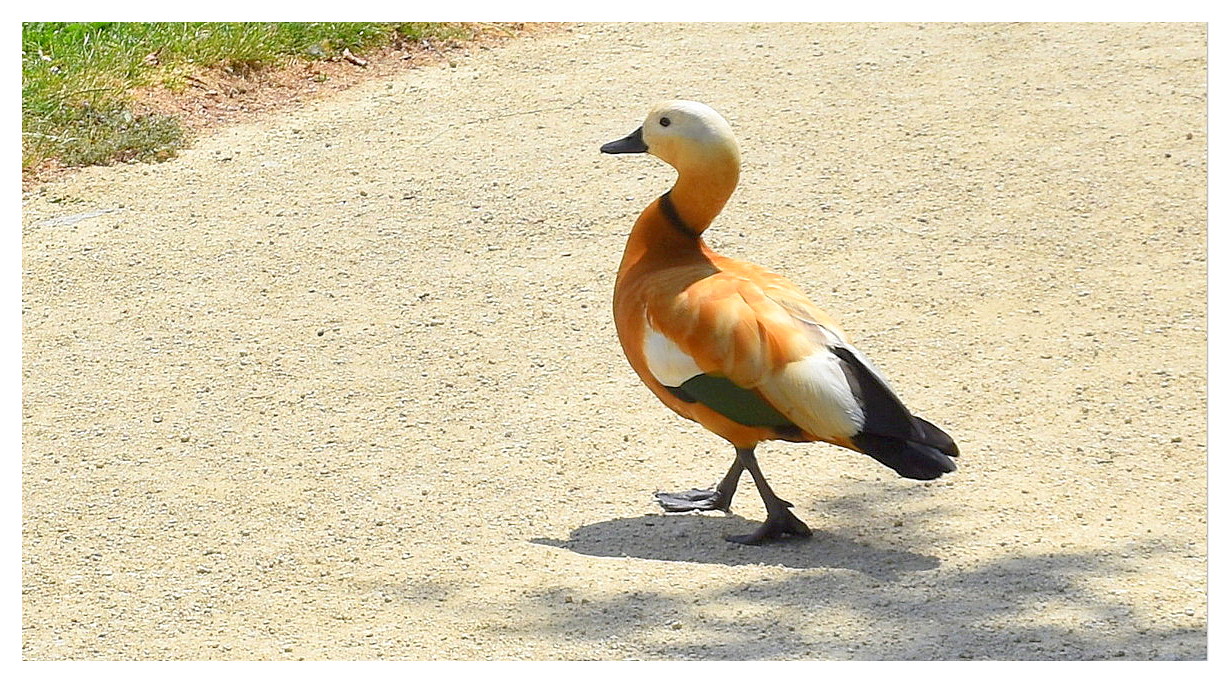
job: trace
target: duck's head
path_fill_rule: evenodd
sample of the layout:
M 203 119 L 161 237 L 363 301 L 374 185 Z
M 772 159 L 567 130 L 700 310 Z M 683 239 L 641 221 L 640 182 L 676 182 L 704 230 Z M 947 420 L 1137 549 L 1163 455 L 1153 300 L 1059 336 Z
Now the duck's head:
M 698 102 L 683 100 L 671 100 L 655 105 L 639 128 L 626 137 L 603 145 L 599 150 L 611 154 L 634 153 L 650 153 L 683 172 L 695 167 L 704 168 L 733 164 L 738 168 L 739 150 L 733 131 L 725 119 L 709 106 Z

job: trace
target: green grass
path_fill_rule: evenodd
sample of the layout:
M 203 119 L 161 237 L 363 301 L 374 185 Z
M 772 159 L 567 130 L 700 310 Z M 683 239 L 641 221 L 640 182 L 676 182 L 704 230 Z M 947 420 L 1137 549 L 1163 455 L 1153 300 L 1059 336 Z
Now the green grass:
M 185 76 L 203 68 L 224 67 L 242 73 L 273 67 L 291 58 L 328 59 L 348 48 L 356 54 L 400 40 L 469 38 L 468 30 L 458 24 L 326 22 L 268 23 L 145 22 L 139 23 L 94 22 L 82 23 L 24 23 L 22 29 L 22 171 L 35 168 L 52 158 L 69 167 L 127 160 L 158 160 L 169 158 L 184 143 L 185 131 L 173 117 L 133 114 L 129 94 L 136 88 L 154 86 L 183 87 Z

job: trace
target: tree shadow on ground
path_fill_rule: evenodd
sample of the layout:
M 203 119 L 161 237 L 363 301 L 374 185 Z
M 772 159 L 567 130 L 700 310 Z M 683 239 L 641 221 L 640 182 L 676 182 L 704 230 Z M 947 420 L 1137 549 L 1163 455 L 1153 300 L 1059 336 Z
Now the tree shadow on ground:
M 737 581 L 684 594 L 647 581 L 626 593 L 599 595 L 587 590 L 558 588 L 531 595 L 517 611 L 523 621 L 515 630 L 547 631 L 561 637 L 617 644 L 629 656 L 648 659 L 1094 660 L 1156 660 L 1205 659 L 1206 629 L 1152 623 L 1144 605 L 1108 600 L 1105 595 L 1082 586 L 1081 575 L 1107 568 L 1100 553 L 1013 558 L 964 572 L 948 573 L 934 581 L 884 582 L 848 572 L 794 571 L 784 578 Z

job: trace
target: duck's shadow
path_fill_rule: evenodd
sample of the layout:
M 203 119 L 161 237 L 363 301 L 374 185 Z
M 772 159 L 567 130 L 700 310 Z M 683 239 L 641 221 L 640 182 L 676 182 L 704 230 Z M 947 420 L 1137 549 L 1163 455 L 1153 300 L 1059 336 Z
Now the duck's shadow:
M 725 541 L 724 536 L 750 532 L 758 523 L 735 516 L 723 517 L 689 514 L 675 515 L 653 515 L 604 521 L 575 528 L 565 540 L 534 538 L 531 542 L 598 557 L 631 557 L 667 561 L 736 565 L 754 564 L 779 565 L 795 568 L 838 568 L 858 571 L 882 579 L 893 579 L 904 573 L 930 570 L 940 567 L 939 558 L 912 552 L 874 546 L 818 529 L 811 538 L 786 540 L 759 546 L 745 546 Z

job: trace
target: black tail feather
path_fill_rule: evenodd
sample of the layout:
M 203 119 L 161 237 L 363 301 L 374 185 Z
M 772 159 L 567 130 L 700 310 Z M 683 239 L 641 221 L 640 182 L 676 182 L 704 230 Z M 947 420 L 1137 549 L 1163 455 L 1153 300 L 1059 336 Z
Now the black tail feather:
M 948 455 L 932 445 L 868 433 L 862 433 L 852 437 L 852 441 L 861 451 L 894 470 L 901 476 L 912 479 L 927 480 L 938 478 L 942 475 L 956 470 L 957 466 Z
M 933 479 L 957 469 L 951 458 L 959 455 L 957 446 L 951 437 L 933 424 L 910 413 L 868 361 L 852 347 L 834 346 L 830 350 L 843 361 L 842 368 L 854 395 L 864 412 L 863 431 L 851 439 L 860 450 L 893 469 L 904 477 L 915 479 Z
M 913 440 L 925 445 L 931 446 L 952 457 L 958 457 L 960 453 L 958 447 L 950 436 L 942 430 L 926 420 L 917 416 L 912 416 L 914 428 L 919 437 Z

